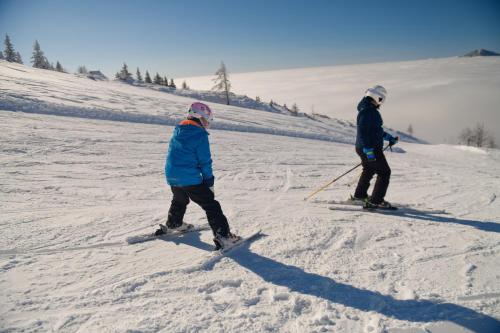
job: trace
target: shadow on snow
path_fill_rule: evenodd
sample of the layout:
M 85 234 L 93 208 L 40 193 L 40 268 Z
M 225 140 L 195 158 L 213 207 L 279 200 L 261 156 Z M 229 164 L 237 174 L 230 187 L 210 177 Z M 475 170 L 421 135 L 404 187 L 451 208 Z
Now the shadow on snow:
M 440 211 L 424 210 L 413 209 L 415 208 L 402 207 L 395 211 L 381 211 L 383 210 L 368 211 L 361 208 L 337 206 L 332 206 L 331 210 L 359 212 L 363 212 L 393 216 L 403 217 L 420 220 L 431 222 L 448 223 L 470 226 L 483 231 L 500 233 L 500 223 L 467 219 L 463 219 L 447 216 L 442 216 L 448 214 Z
M 399 300 L 387 295 L 338 282 L 328 277 L 306 272 L 298 267 L 284 264 L 274 260 L 259 255 L 250 251 L 247 243 L 240 248 L 226 255 L 243 267 L 261 277 L 264 281 L 287 288 L 292 291 L 321 298 L 331 302 L 340 304 L 366 312 L 375 311 L 385 316 L 404 321 L 419 322 L 426 322 L 449 321 L 475 332 L 481 333 L 500 332 L 500 321 L 490 316 L 482 314 L 466 307 L 450 303 L 441 303 L 429 300 Z M 214 264 L 204 268 L 212 269 Z

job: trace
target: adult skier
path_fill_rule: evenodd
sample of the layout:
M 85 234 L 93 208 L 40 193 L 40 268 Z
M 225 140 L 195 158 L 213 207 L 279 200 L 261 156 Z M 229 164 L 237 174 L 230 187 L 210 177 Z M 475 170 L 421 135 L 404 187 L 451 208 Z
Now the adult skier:
M 172 229 L 181 230 L 192 227 L 182 221 L 188 204 L 191 200 L 200 206 L 204 210 L 213 233 L 216 249 L 224 248 L 232 245 L 242 238 L 231 233 L 227 220 L 223 213 L 219 202 L 214 199 L 214 176 L 212 170 L 212 162 L 207 130 L 213 120 L 212 110 L 205 104 L 196 101 L 190 106 L 186 119 L 182 121 L 175 127 L 174 132 L 169 144 L 169 148 L 166 160 L 165 171 L 167 182 L 171 187 L 173 195 L 166 225 L 167 229 L 161 228 L 154 233 L 160 235 Z
M 362 201 L 366 209 L 394 209 L 389 202 L 385 201 L 385 197 L 389 183 L 391 171 L 383 152 L 383 140 L 388 141 L 390 146 L 397 143 L 399 137 L 395 137 L 385 132 L 382 126 L 383 122 L 379 109 L 386 99 L 387 93 L 386 89 L 379 85 L 377 85 L 368 89 L 357 107 L 358 112 L 357 123 L 356 152 L 361 159 L 363 170 L 354 194 L 351 199 L 355 201 Z M 376 173 L 377 179 L 371 197 L 367 194 L 371 180 Z

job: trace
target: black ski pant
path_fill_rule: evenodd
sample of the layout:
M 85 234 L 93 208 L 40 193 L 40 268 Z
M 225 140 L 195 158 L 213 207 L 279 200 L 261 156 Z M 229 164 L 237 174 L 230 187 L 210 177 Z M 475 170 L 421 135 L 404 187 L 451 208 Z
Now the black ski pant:
M 188 204 L 191 200 L 200 206 L 205 212 L 210 226 L 214 234 L 214 235 L 219 234 L 226 237 L 230 231 L 229 228 L 228 222 L 222 211 L 222 209 L 218 201 L 214 200 L 214 193 L 206 185 L 200 184 L 200 185 L 177 187 L 179 186 L 171 186 L 171 188 L 173 195 L 168 215 L 167 226 L 172 227 L 178 226 L 182 224 L 184 215 Z
M 356 153 L 360 156 L 363 169 L 354 195 L 358 198 L 365 198 L 368 196 L 367 192 L 369 188 L 371 180 L 375 174 L 377 174 L 377 178 L 370 201 L 375 204 L 379 204 L 384 200 L 389 184 L 391 170 L 385 157 L 382 149 L 374 149 L 376 161 L 369 161 L 362 149 L 356 147 Z

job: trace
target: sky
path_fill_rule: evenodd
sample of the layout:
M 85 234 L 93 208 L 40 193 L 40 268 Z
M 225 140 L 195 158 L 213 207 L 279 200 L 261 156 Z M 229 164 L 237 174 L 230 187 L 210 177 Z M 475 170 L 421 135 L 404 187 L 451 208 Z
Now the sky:
M 0 0 L 0 36 L 8 35 L 27 64 L 30 60 L 33 43 L 37 38 L 49 61 L 58 61 L 70 71 L 75 71 L 79 65 L 84 65 L 90 70 L 99 69 L 108 75 L 115 74 L 125 61 L 134 73 L 136 67 L 171 78 L 213 74 L 223 60 L 230 72 L 248 72 L 281 69 L 434 58 L 461 55 L 479 47 L 500 52 L 500 0 L 433 0 L 406 1 L 386 0 L 369 1 L 273 0 L 189 0 L 141 1 L 126 0 L 114 1 L 90 0 Z

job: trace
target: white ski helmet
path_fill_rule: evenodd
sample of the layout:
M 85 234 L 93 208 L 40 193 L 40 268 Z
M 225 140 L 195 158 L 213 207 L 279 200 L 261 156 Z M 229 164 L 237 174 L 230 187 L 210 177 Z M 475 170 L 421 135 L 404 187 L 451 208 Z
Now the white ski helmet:
M 211 109 L 206 104 L 199 102 L 196 102 L 192 103 L 188 111 L 188 117 L 192 117 L 200 119 L 200 120 L 205 128 L 207 129 L 209 128 L 212 121 L 213 121 L 213 117 Z
M 386 90 L 383 86 L 377 85 L 370 88 L 365 92 L 365 96 L 371 97 L 377 104 L 379 106 L 383 104 L 386 100 L 387 92 Z

